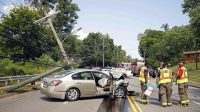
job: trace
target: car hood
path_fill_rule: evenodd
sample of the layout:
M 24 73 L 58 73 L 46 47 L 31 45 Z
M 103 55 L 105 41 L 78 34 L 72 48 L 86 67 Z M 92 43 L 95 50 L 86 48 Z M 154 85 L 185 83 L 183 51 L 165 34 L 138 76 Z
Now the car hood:
M 113 78 L 118 79 L 124 76 L 123 75 L 121 72 L 110 72 L 113 76 Z

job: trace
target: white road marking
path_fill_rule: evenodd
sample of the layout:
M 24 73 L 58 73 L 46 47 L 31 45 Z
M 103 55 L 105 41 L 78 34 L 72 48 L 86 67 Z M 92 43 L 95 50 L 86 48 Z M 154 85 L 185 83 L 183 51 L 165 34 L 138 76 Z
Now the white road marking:
M 192 102 L 199 105 L 200 105 L 200 103 L 193 101 Z
M 66 104 L 69 102 L 67 101 L 65 102 L 63 103 Z

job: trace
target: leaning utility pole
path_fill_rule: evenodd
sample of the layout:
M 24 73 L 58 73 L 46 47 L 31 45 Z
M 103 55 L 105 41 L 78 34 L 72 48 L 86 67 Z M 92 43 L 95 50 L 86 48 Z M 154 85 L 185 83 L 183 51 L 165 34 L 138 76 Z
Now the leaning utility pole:
M 65 66 L 69 67 L 69 60 L 67 55 L 62 44 L 62 43 L 59 38 L 52 23 L 52 19 L 59 13 L 60 13 L 60 11 L 56 11 L 57 8 L 56 8 L 58 4 L 57 2 L 55 5 L 49 4 L 53 6 L 53 9 L 44 17 L 40 19 L 35 21 L 34 23 L 48 23 L 49 24 L 54 36 L 55 40 L 56 40 L 60 50 L 62 54 L 64 59 L 63 59 Z
M 62 54 L 64 58 L 64 62 L 68 67 L 69 65 L 69 60 L 67 55 L 64 49 L 63 45 L 58 36 L 52 23 L 52 18 L 48 18 L 48 22 L 53 33 L 59 47 Z

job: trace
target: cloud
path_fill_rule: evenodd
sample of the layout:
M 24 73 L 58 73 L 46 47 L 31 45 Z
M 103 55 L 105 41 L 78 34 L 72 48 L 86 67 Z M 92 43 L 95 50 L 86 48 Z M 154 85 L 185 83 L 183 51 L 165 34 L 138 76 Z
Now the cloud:
M 82 40 L 87 37 L 89 33 L 86 33 L 81 30 L 79 31 L 76 33 L 75 33 L 78 37 L 78 39 Z

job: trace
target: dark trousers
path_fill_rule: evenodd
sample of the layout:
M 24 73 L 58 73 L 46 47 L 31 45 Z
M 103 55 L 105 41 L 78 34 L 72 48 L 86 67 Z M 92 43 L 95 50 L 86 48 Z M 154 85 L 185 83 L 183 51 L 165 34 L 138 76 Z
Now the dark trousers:
M 144 93 L 146 89 L 146 86 L 144 82 L 141 82 L 140 86 L 141 84 L 141 92 L 142 90 L 141 95 L 141 101 L 144 103 L 148 102 L 147 101 L 147 97 Z
M 160 89 L 159 87 L 160 91 L 159 89 L 161 100 L 161 102 L 163 106 L 170 105 L 172 105 L 172 101 L 171 97 L 172 93 L 172 87 L 171 83 L 163 83 L 165 84 L 160 84 Z
M 185 104 L 189 103 L 188 90 L 188 83 L 179 83 L 178 86 L 178 91 L 180 98 L 181 103 L 184 104 Z

